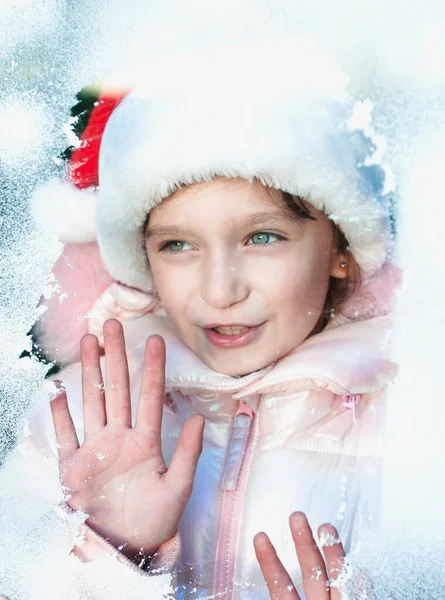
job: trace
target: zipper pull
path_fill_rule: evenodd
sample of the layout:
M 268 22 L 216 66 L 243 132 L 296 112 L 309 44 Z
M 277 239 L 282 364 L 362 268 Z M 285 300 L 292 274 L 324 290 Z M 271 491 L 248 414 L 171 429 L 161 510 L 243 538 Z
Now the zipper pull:
M 251 407 L 241 400 L 237 412 L 235 413 L 233 425 L 230 437 L 221 485 L 222 490 L 234 491 L 237 486 L 238 478 L 242 463 L 250 431 L 253 421 L 254 413 Z
M 355 394 L 353 395 L 345 395 L 341 396 L 342 401 L 341 402 L 341 406 L 342 406 L 346 409 L 352 409 L 353 419 L 354 424 L 356 421 L 356 406 L 358 403 L 360 396 L 361 395 Z
M 246 414 L 252 419 L 254 414 L 252 408 L 243 401 L 245 400 L 241 400 L 237 411 L 235 414 L 235 417 L 242 414 Z

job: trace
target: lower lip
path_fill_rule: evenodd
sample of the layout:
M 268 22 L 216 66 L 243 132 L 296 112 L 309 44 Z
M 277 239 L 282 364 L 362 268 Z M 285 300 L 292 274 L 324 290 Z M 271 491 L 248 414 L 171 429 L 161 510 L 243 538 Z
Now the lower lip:
M 235 348 L 245 346 L 253 342 L 259 334 L 262 325 L 249 328 L 246 332 L 236 335 L 225 335 L 218 333 L 212 329 L 205 329 L 205 334 L 209 342 L 220 348 Z

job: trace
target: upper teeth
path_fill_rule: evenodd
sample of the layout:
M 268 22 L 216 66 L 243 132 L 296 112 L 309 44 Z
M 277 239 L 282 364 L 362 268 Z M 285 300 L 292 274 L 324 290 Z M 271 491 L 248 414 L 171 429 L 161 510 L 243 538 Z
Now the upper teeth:
M 238 335 L 245 332 L 250 328 L 246 326 L 242 327 L 238 326 L 239 327 L 233 326 L 225 326 L 223 327 L 218 327 L 214 328 L 214 330 L 221 334 L 226 335 Z

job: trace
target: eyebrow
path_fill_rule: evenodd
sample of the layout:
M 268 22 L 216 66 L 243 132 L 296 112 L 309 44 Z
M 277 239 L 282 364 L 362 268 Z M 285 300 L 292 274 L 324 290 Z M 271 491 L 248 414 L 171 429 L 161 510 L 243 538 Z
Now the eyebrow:
M 262 212 L 254 213 L 250 215 L 246 218 L 237 220 L 234 224 L 239 225 L 250 227 L 263 226 L 268 226 L 270 227 L 279 226 L 292 220 L 283 210 L 278 212 Z
M 260 212 L 251 214 L 244 218 L 235 219 L 231 223 L 232 226 L 237 227 L 278 227 L 292 220 L 288 216 L 281 212 L 267 213 L 269 212 Z M 146 234 L 146 239 L 161 238 L 169 237 L 174 238 L 179 238 L 190 233 L 188 230 L 175 226 L 160 226 L 147 227 Z
M 146 239 L 151 238 L 162 238 L 166 237 L 179 238 L 187 233 L 187 230 L 174 226 L 156 226 L 152 227 L 148 226 L 145 237 Z

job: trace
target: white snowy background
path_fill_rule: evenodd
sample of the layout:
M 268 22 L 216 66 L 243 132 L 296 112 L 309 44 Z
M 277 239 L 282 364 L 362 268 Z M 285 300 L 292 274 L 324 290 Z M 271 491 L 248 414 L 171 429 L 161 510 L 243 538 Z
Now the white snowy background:
M 15 425 L 41 381 L 46 368 L 29 359 L 17 359 L 22 350 L 30 346 L 26 335 L 35 319 L 35 310 L 45 279 L 62 246 L 37 231 L 29 218 L 29 196 L 36 184 L 58 173 L 57 155 L 67 145 L 62 128 L 76 92 L 90 82 L 127 67 L 140 58 L 180 48 L 186 48 L 282 30 L 311 37 L 338 58 L 351 77 L 351 91 L 359 98 L 372 100 L 374 124 L 388 139 L 387 154 L 399 183 L 400 199 L 398 264 L 404 269 L 404 283 L 398 302 L 393 354 L 402 367 L 390 396 L 384 488 L 383 533 L 372 542 L 359 559 L 375 574 L 378 598 L 421 600 L 445 599 L 445 389 L 445 193 L 445 4 L 444 0 L 368 1 L 346 0 L 192 0 L 0 0 L 0 401 L 0 458 L 13 441 Z M 263 84 L 276 86 L 271 73 Z M 191 71 L 191 77 L 206 76 Z M 159 19 L 169 25 L 160 28 Z

